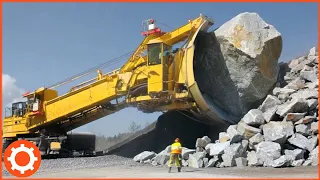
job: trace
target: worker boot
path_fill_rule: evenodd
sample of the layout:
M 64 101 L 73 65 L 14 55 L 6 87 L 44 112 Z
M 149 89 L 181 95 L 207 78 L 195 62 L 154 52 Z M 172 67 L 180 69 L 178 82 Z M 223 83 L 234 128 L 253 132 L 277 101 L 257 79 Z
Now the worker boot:
M 168 173 L 172 173 L 171 172 L 172 167 L 169 167 Z

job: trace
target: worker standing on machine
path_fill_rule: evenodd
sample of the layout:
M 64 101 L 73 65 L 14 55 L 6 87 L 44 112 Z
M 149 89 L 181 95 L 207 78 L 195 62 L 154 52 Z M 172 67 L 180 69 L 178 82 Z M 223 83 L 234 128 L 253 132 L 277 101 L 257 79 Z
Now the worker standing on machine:
M 180 157 L 181 159 L 182 148 L 179 138 L 176 138 L 174 143 L 171 146 L 171 150 L 170 155 L 171 153 L 170 157 L 168 167 L 169 165 L 169 174 L 171 171 L 173 162 L 175 162 L 177 169 L 178 167 L 178 172 L 181 172 L 181 164 Z

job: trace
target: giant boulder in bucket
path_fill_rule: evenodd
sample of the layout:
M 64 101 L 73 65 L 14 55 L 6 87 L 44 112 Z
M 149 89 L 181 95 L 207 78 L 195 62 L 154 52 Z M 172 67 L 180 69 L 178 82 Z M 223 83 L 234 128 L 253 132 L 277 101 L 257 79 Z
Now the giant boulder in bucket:
M 222 25 L 217 30 L 208 33 L 200 32 L 195 42 L 194 75 L 202 95 L 213 112 L 220 118 L 230 123 L 236 123 L 252 108 L 256 108 L 260 102 L 264 99 L 270 90 L 272 90 L 277 80 L 279 68 L 278 67 L 278 60 L 281 54 L 282 48 L 282 39 L 281 35 L 272 25 L 268 24 L 256 13 L 249 13 L 245 12 L 238 15 Z

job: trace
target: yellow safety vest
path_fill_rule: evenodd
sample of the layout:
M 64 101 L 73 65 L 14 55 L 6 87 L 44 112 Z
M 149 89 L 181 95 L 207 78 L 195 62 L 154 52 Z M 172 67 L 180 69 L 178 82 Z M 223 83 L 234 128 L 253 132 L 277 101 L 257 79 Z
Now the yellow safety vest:
M 174 143 L 171 145 L 171 154 L 181 154 L 182 148 L 180 143 L 178 142 Z

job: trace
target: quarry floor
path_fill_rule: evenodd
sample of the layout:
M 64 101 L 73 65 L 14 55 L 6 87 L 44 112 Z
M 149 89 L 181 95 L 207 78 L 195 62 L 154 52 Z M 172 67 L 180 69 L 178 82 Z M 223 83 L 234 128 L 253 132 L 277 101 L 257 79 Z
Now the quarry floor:
M 167 167 L 156 167 L 150 166 L 138 167 L 140 166 L 132 167 L 127 167 L 121 166 L 117 167 L 107 167 L 92 169 L 83 169 L 71 170 L 55 172 L 43 172 L 33 175 L 33 178 L 89 178 L 87 177 L 96 178 L 248 178 L 246 177 L 253 178 L 318 178 L 318 167 L 308 167 L 286 168 L 255 168 L 251 167 L 237 168 L 214 168 L 200 169 L 184 168 L 181 173 L 178 173 L 176 169 L 173 168 L 172 173 L 169 174 L 167 171 Z

